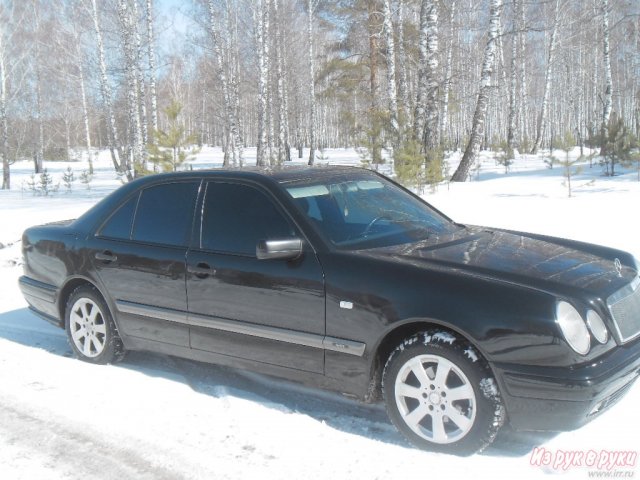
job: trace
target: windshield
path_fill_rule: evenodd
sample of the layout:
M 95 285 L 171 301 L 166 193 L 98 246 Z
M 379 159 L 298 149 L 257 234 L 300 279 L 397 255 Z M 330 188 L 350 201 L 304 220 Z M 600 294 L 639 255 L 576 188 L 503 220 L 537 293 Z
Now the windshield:
M 363 175 L 359 178 L 325 180 L 318 183 L 283 185 L 298 207 L 309 219 L 323 237 L 337 248 L 352 250 L 410 243 L 452 232 L 458 228 L 453 223 L 427 205 L 392 183 L 374 175 Z

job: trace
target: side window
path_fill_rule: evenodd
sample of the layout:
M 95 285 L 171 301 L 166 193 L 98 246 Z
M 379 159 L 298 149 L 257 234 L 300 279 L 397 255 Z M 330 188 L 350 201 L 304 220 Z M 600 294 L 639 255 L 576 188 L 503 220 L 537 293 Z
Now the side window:
M 222 252 L 255 256 L 257 242 L 266 239 L 295 237 L 295 230 L 276 206 L 264 193 L 250 186 L 235 184 L 210 182 L 207 187 L 202 223 L 201 244 L 202 249 Z
M 99 236 L 117 239 L 123 239 L 127 240 L 130 238 L 133 219 L 134 214 L 138 200 L 140 194 L 136 194 L 117 209 L 103 225 L 98 234 Z
M 187 183 L 172 183 L 153 186 L 142 191 L 135 217 L 132 238 L 137 241 L 177 246 L 187 246 L 191 230 L 193 215 L 199 182 L 189 182 Z

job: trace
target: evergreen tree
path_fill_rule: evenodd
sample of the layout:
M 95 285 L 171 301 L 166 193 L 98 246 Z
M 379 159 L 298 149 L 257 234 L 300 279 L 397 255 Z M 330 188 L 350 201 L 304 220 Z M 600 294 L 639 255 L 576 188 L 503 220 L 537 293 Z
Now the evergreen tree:
M 164 110 L 168 120 L 168 127 L 167 131 L 160 129 L 154 132 L 154 137 L 155 143 L 148 146 L 150 160 L 156 167 L 160 167 L 164 171 L 176 171 L 189 157 L 198 153 L 199 149 L 192 149 L 189 151 L 190 146 L 197 142 L 197 135 L 186 135 L 185 128 L 178 119 L 183 106 L 178 102 L 174 100 Z
M 576 144 L 575 138 L 568 130 L 561 139 L 556 140 L 556 147 L 565 153 L 564 160 L 551 156 L 553 163 L 559 164 L 563 169 L 563 174 L 566 180 L 565 184 L 568 190 L 568 197 L 572 197 L 572 188 L 571 181 L 573 176 L 578 175 L 581 171 L 581 167 L 574 167 L 576 163 L 583 159 L 581 158 L 571 160 L 569 156 L 570 152 Z
M 622 119 L 613 113 L 610 118 L 605 131 L 601 149 L 602 161 L 605 167 L 605 174 L 608 176 L 614 176 L 616 163 L 625 166 L 630 164 L 632 160 L 633 139 Z

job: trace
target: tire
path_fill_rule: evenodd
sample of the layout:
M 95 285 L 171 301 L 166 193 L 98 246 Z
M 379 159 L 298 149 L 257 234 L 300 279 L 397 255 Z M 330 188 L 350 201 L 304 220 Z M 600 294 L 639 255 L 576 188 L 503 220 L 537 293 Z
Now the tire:
M 89 363 L 100 364 L 116 363 L 124 358 L 125 351 L 109 309 L 101 295 L 93 286 L 83 285 L 74 290 L 68 299 L 65 312 L 65 327 L 69 343 L 76 357 Z
M 466 456 L 479 452 L 490 445 L 505 420 L 505 410 L 495 381 L 487 363 L 468 342 L 448 331 L 435 330 L 416 334 L 407 339 L 392 352 L 384 368 L 382 379 L 383 396 L 390 419 L 402 434 L 413 444 L 426 450 Z

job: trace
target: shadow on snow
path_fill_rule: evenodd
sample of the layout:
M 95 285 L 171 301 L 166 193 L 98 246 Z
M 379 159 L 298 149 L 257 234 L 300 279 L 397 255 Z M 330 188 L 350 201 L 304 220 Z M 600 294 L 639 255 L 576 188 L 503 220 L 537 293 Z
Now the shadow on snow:
M 396 430 L 388 419 L 382 404 L 364 404 L 336 393 L 304 387 L 296 383 L 242 370 L 146 352 L 130 352 L 117 367 L 133 370 L 147 375 L 184 383 L 196 392 L 218 398 L 229 396 L 256 402 L 282 412 L 304 414 L 335 429 L 391 444 L 412 448 Z M 18 344 L 33 348 L 39 348 L 58 356 L 74 358 L 64 331 L 41 320 L 26 308 L 0 313 L 0 337 Z M 492 446 L 485 451 L 482 455 L 515 457 L 528 454 L 532 448 L 551 439 L 554 433 L 515 432 L 505 425 Z

